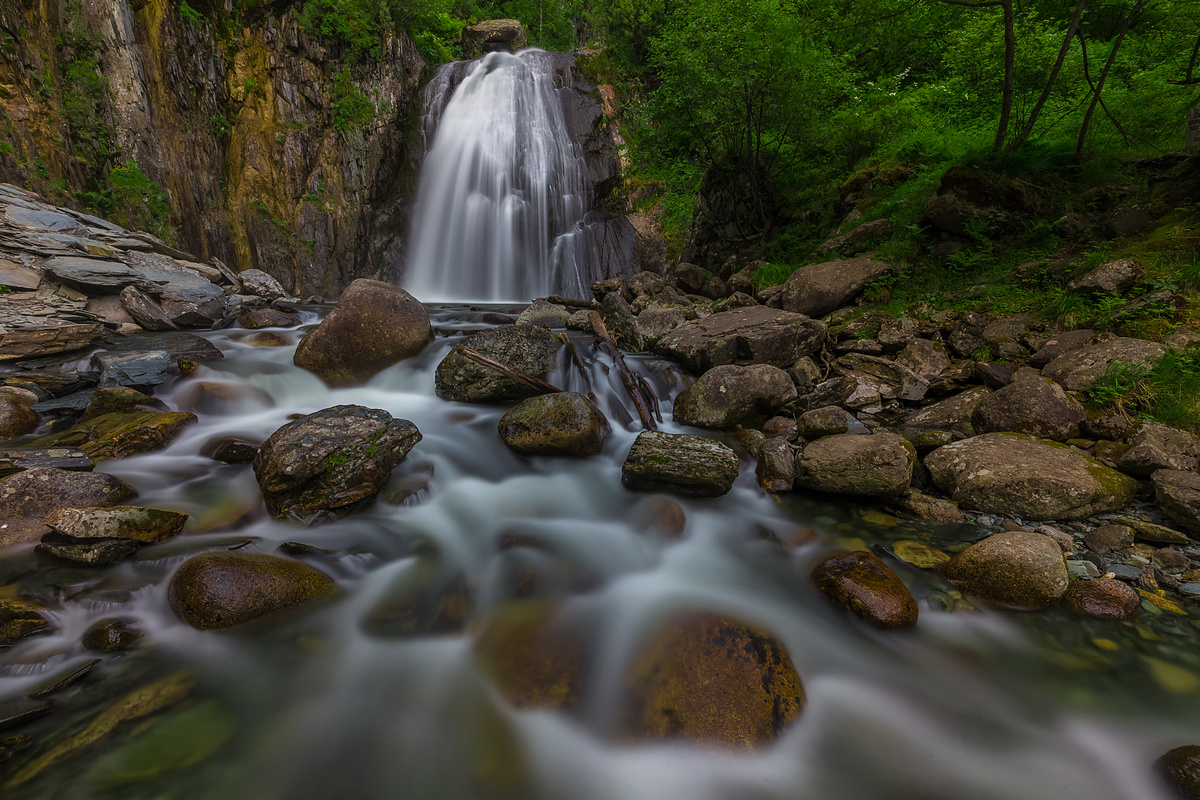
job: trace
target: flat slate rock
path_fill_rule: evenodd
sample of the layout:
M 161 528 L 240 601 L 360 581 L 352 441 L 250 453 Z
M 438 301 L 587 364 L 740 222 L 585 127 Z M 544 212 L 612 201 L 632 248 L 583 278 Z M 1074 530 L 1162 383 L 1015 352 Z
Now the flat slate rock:
M 70 284 L 96 289 L 105 289 L 115 292 L 127 285 L 140 283 L 140 277 L 137 272 L 121 261 L 71 256 L 56 256 L 46 260 L 43 265 L 45 270 L 60 280 Z
M 0 334 L 0 362 L 75 351 L 93 345 L 103 333 L 103 326 L 99 324 L 67 324 L 40 328 L 17 330 Z
M 645 431 L 638 436 L 630 450 L 622 468 L 622 483 L 627 488 L 639 491 L 668 491 L 685 495 L 712 497 L 724 495 L 730 490 L 738 474 L 739 464 L 737 456 L 732 449 L 715 440 L 691 435 Z
M 50 448 L 35 450 L 16 450 L 0 453 L 0 477 L 33 468 L 50 467 L 74 471 L 92 471 L 95 462 L 85 452 L 72 448 Z

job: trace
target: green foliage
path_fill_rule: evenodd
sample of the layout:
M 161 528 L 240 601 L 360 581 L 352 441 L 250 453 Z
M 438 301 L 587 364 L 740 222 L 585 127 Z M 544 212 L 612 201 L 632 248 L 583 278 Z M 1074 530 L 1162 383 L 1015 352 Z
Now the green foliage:
M 205 21 L 202 14 L 188 4 L 187 0 L 182 0 L 180 4 L 180 15 L 188 22 L 196 26 L 201 26 Z
M 1137 364 L 1112 363 L 1087 395 L 1089 401 L 1098 405 L 1114 407 L 1120 413 L 1136 415 L 1195 432 L 1200 431 L 1200 352 L 1181 353 L 1171 350 L 1166 353 L 1161 361 L 1152 370 Z
M 113 167 L 109 175 L 110 190 L 108 208 L 104 210 L 128 228 L 146 230 L 167 241 L 174 241 L 174 232 L 170 223 L 171 208 L 169 198 L 164 190 L 149 178 L 145 172 L 131 160 Z
M 232 130 L 232 124 L 224 114 L 216 114 L 211 117 L 211 122 L 213 134 L 217 139 L 224 139 Z
M 332 108 L 334 116 L 334 127 L 341 132 L 368 125 L 375 117 L 375 107 L 363 91 L 353 83 L 347 69 L 343 68 L 334 77 Z

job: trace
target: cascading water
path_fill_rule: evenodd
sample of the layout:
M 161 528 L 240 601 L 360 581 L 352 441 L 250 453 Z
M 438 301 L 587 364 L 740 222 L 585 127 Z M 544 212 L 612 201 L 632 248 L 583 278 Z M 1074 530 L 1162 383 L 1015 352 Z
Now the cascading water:
M 594 181 L 566 114 L 559 74 L 564 55 L 528 49 L 517 54 L 492 53 L 479 60 L 443 65 L 425 90 L 423 131 L 428 147 L 420 175 L 404 287 L 423 301 L 523 301 L 552 293 L 585 297 L 593 280 L 609 275 L 629 254 L 613 253 L 606 218 L 592 209 Z

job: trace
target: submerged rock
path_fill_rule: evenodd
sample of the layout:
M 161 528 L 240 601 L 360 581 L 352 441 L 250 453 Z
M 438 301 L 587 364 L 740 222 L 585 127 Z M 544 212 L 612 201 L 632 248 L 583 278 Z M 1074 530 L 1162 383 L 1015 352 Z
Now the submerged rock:
M 1135 590 L 1123 582 L 1115 579 L 1097 578 L 1090 580 L 1073 580 L 1063 598 L 1063 605 L 1073 613 L 1105 619 L 1128 619 L 1137 615 L 1142 599 Z
M 269 512 L 276 518 L 306 524 L 340 517 L 350 512 L 359 504 L 375 496 L 389 480 L 392 471 L 422 438 L 416 426 L 408 420 L 394 419 L 386 411 L 353 405 L 340 405 L 309 414 L 278 429 L 260 447 L 253 461 L 253 468 Z
M 35 549 L 38 554 L 71 564 L 98 567 L 110 566 L 133 556 L 139 547 L 139 542 L 126 539 L 100 539 L 92 541 L 53 541 L 47 536 Z
M 549 597 L 507 602 L 491 612 L 479 628 L 473 644 L 473 651 L 484 671 L 492 680 L 508 702 L 519 708 L 573 709 L 579 705 L 587 653 L 587 642 L 577 622 L 561 612 L 560 602 Z
M 97 622 L 88 628 L 82 636 L 81 643 L 85 650 L 101 652 L 110 652 L 126 650 L 130 648 L 144 636 L 143 632 L 136 627 L 136 623 L 132 620 L 117 618 L 106 618 Z
M 726 430 L 742 425 L 757 425 L 769 418 L 781 407 L 796 398 L 795 386 L 788 374 L 780 368 L 764 364 L 746 366 L 728 365 L 715 367 L 702 375 L 697 381 L 677 395 L 672 409 L 676 420 L 685 424 L 703 428 Z
M 136 491 L 119 478 L 108 474 L 70 471 L 51 468 L 33 468 L 12 475 L 0 481 L 0 547 L 37 541 L 51 529 L 44 522 L 49 515 L 60 508 L 72 506 L 112 506 L 136 496 Z
M 786 726 L 798 716 L 806 700 L 803 684 L 784 646 L 770 634 L 737 620 L 709 612 L 686 612 L 673 615 L 656 626 L 646 638 L 646 644 L 625 673 L 620 711 L 620 734 L 626 739 L 680 739 L 703 744 L 751 750 L 774 741 Z
M 463 348 L 469 348 L 487 357 L 535 378 L 544 378 L 555 365 L 561 342 L 547 329 L 536 326 L 511 326 L 484 330 L 469 337 L 452 349 L 437 367 L 435 375 L 437 395 L 447 400 L 471 403 L 504 403 L 517 402 L 538 394 L 537 390 L 496 370 L 472 360 L 462 353 Z
M 264 271 L 254 268 L 240 272 L 237 277 L 241 280 L 243 291 L 247 294 L 263 298 L 270 301 L 286 297 L 286 292 L 276 279 Z
M 600 452 L 609 429 L 607 419 L 588 398 L 572 391 L 529 398 L 504 414 L 498 424 L 499 435 L 509 448 L 522 455 L 588 457 Z
M 379 372 L 402 360 L 419 354 L 434 337 L 425 307 L 407 292 L 394 285 L 373 280 L 356 279 L 342 294 L 337 305 L 314 330 L 302 339 L 297 348 L 293 360 L 296 365 L 315 374 L 331 386 L 352 386 L 364 383 Z
M 925 464 L 938 488 L 962 506 L 989 513 L 1015 514 L 1030 519 L 1079 519 L 1096 514 L 1120 510 L 1132 500 L 1137 487 L 1136 481 L 1066 445 L 1037 439 L 1023 434 L 992 433 L 960 441 L 937 449 L 926 457 Z
M 43 609 L 36 603 L 20 598 L 16 593 L 14 586 L 6 590 L 0 590 L 0 645 L 8 645 L 26 636 L 50 629 L 50 622 L 40 613 Z
M 622 467 L 622 483 L 627 488 L 638 491 L 668 491 L 686 495 L 713 497 L 724 495 L 731 489 L 739 470 L 738 458 L 734 451 L 720 442 L 696 436 L 647 431 L 638 435 Z
M 805 446 L 796 457 L 796 486 L 816 491 L 865 497 L 895 498 L 908 492 L 917 458 L 915 448 L 902 437 L 887 432 L 879 432 L 869 436 L 845 434 L 824 437 Z
M 1037 533 L 1018 531 L 996 534 L 972 545 L 952 558 L 943 567 L 943 574 L 964 593 L 1004 607 L 1027 610 L 1043 608 L 1058 600 L 1068 589 L 1068 572 L 1061 549 L 1053 539 Z
M 271 555 L 233 552 L 199 554 L 186 562 L 173 574 L 168 587 L 168 599 L 175 614 L 192 627 L 203 630 L 229 628 L 337 593 L 337 585 L 328 575 L 306 564 Z
M 1155 764 L 1155 770 L 1174 791 L 1181 800 L 1200 800 L 1200 745 L 1184 745 L 1173 749 L 1164 754 Z
M 892 629 L 914 625 L 918 618 L 918 607 L 915 600 L 903 582 L 880 558 L 865 550 L 831 556 L 821 562 L 813 569 L 811 577 L 819 590 L 833 605 L 850 612 L 877 628 Z

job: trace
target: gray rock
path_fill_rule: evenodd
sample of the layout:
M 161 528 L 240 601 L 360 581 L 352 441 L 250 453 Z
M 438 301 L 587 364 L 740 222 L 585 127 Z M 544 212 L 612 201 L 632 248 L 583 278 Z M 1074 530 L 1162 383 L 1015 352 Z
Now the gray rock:
M 28 469 L 41 468 L 52 468 L 67 470 L 88 472 L 92 470 L 95 462 L 85 452 L 72 448 L 52 448 L 33 450 L 12 450 L 0 453 L 0 478 Z
M 1117 510 L 1130 503 L 1137 488 L 1137 482 L 1068 446 L 1016 433 L 991 433 L 967 439 L 939 448 L 926 457 L 925 464 L 938 488 L 962 506 L 987 513 L 1014 514 L 1024 518 L 1072 520 Z
M 45 518 L 45 524 L 58 533 L 76 539 L 114 539 L 131 540 L 142 543 L 157 543 L 178 535 L 182 530 L 188 518 L 187 514 L 164 510 L 131 506 L 113 506 L 105 508 L 78 508 L 66 507 L 55 510 Z
M 912 339 L 896 357 L 896 362 L 927 381 L 930 381 L 942 374 L 952 363 L 943 346 L 939 343 L 924 339 Z
M 31 468 L 0 480 L 0 548 L 36 541 L 51 530 L 45 523 L 46 517 L 57 509 L 67 506 L 113 506 L 136 496 L 136 491 L 122 480 L 109 474 L 71 471 L 49 468 Z
M 622 482 L 625 487 L 637 491 L 664 491 L 693 496 L 714 497 L 726 494 L 731 489 L 739 470 L 738 458 L 732 449 L 714 440 L 688 435 L 646 431 L 637 437 L 622 467 Z
M 907 427 L 946 430 L 951 430 L 963 435 L 975 435 L 971 421 L 976 408 L 982 400 L 991 393 L 987 388 L 978 387 L 964 392 L 913 412 L 905 418 L 904 423 Z
M 512 19 L 489 20 L 466 26 L 463 30 L 461 40 L 463 60 L 470 60 L 491 52 L 512 52 L 528 47 L 527 36 L 520 22 Z
M 113 565 L 133 556 L 139 548 L 139 542 L 127 539 L 101 539 L 96 541 L 78 542 L 65 542 L 46 540 L 38 544 L 35 549 L 36 553 L 67 563 L 82 566 L 104 567 Z
M 1045 341 L 1029 360 L 1029 366 L 1040 369 L 1061 355 L 1078 350 L 1091 343 L 1096 334 L 1094 330 L 1088 329 L 1080 329 L 1063 332 L 1054 335 Z
M 536 378 L 544 378 L 555 365 L 561 343 L 548 329 L 532 326 L 509 326 L 480 331 L 453 348 L 436 368 L 435 383 L 437 394 L 444 399 L 461 402 L 486 403 L 507 403 L 516 402 L 538 394 L 536 390 L 493 369 L 473 361 L 461 354 L 462 347 L 468 347 L 492 359 Z
M 644 343 L 638 331 L 635 315 L 623 297 L 619 293 L 611 292 L 603 297 L 600 304 L 600 314 L 607 328 L 619 347 L 623 350 L 630 352 L 641 352 L 644 348 Z
M 1162 343 L 1167 346 L 1182 351 L 1189 351 L 1200 347 L 1200 330 L 1190 327 L 1179 327 L 1163 338 Z
M 713 367 L 729 364 L 767 364 L 785 369 L 793 365 L 800 358 L 818 350 L 825 339 L 826 325 L 803 315 L 761 306 L 755 306 L 716 314 L 680 326 L 663 337 L 655 348 L 656 353 L 678 360 L 690 372 L 700 375 Z
M 820 317 L 843 306 L 863 289 L 866 284 L 887 272 L 891 268 L 886 264 L 863 257 L 849 260 L 840 260 L 802 267 L 793 272 L 784 285 L 781 298 L 782 308 L 788 311 L 815 317 Z
M 128 265 L 120 261 L 72 256 L 56 256 L 46 260 L 43 266 L 45 270 L 59 280 L 74 286 L 84 287 L 86 289 L 116 291 L 128 285 L 141 283 L 141 276 Z
M 1009 532 L 996 534 L 974 544 L 955 556 L 943 566 L 943 574 L 962 592 L 1000 606 L 1018 609 L 1041 609 L 1058 600 L 1066 591 L 1069 585 L 1068 573 L 1061 550 L 1051 538 L 1031 532 Z
M 818 491 L 864 497 L 896 498 L 908 492 L 917 458 L 915 449 L 909 442 L 894 434 L 882 432 L 867 436 L 847 434 L 824 437 L 806 445 L 796 458 L 796 486 Z
M 218 552 L 199 555 L 185 562 L 173 575 L 168 586 L 168 600 L 175 614 L 192 627 L 202 630 L 229 628 L 337 593 L 336 583 L 327 575 L 306 564 L 272 555 L 237 552 Z
M 1171 470 L 1196 471 L 1200 466 L 1200 443 L 1191 433 L 1151 421 L 1144 421 L 1130 443 L 1130 447 L 1116 462 L 1117 468 L 1128 474 L 1143 478 L 1149 477 L 1158 470 Z
M 647 347 L 654 348 L 663 337 L 686 322 L 686 313 L 680 308 L 665 308 L 652 304 L 637 315 L 636 324 L 637 334 L 641 336 Z
M 519 315 L 516 321 L 516 325 L 534 325 L 549 328 L 567 328 L 571 313 L 563 306 L 551 303 L 543 299 L 537 299 Z
M 1194 535 L 1200 536 L 1200 474 L 1188 471 L 1168 470 L 1159 470 L 1152 475 L 1151 479 L 1159 506 L 1168 517 Z
M 498 424 L 498 431 L 505 445 L 519 454 L 529 456 L 553 456 L 588 457 L 600 452 L 609 430 L 607 419 L 588 398 L 572 391 L 528 398 L 503 415 Z
M 1161 344 L 1133 338 L 1116 338 L 1097 342 L 1058 356 L 1043 369 L 1043 374 L 1058 383 L 1068 391 L 1086 391 L 1092 389 L 1113 363 L 1138 368 L 1151 369 L 1158 364 L 1165 352 L 1165 348 Z
M 740 425 L 757 425 L 769 418 L 781 407 L 796 398 L 796 389 L 790 377 L 780 368 L 764 364 L 746 366 L 734 365 L 717 366 L 708 371 L 675 398 L 673 409 L 675 419 L 685 424 L 698 427 L 722 430 L 732 429 Z
M 1134 287 L 1141 279 L 1143 272 L 1141 265 L 1131 259 L 1118 259 L 1099 266 L 1068 284 L 1070 290 L 1088 294 L 1124 294 Z
M 758 449 L 756 469 L 756 478 L 759 485 L 765 492 L 776 493 L 791 491 L 795 481 L 795 451 L 786 436 L 776 436 L 766 440 Z
M 1063 441 L 1079 437 L 1079 424 L 1087 416 L 1083 406 L 1076 400 L 1065 393 L 1061 387 L 1030 370 L 1024 370 L 1008 385 L 982 398 L 976 406 L 971 418 L 976 433 L 1013 432 L 1029 434 L 1041 438 Z
M 393 418 L 386 411 L 344 404 L 323 410 L 289 423 L 273 433 L 261 446 L 253 462 L 253 468 L 269 512 L 276 518 L 306 524 L 342 517 L 373 496 L 387 483 L 392 471 L 422 438 L 414 423 Z
M 859 354 L 851 354 L 838 358 L 833 364 L 834 375 L 856 379 L 862 391 L 867 386 L 884 400 L 896 399 L 914 402 L 923 399 L 929 386 L 928 381 L 902 364 L 879 357 Z
M 145 353 L 101 353 L 93 356 L 92 363 L 94 367 L 100 370 L 99 387 L 103 388 L 120 386 L 133 388 L 142 391 L 148 391 L 166 381 L 176 366 L 176 361 L 167 350 L 153 350 Z
M 899 351 L 907 347 L 917 336 L 917 322 L 910 317 L 902 317 L 897 319 L 888 319 L 882 323 L 876 338 L 885 351 L 890 353 Z
M 952 330 L 946 340 L 949 348 L 960 357 L 967 358 L 976 352 L 985 342 L 984 333 L 986 321 L 982 314 L 971 313 L 959 321 Z
M 287 293 L 274 277 L 259 269 L 248 269 L 239 273 L 238 277 L 241 281 L 243 293 L 263 298 L 270 301 L 287 297 Z
M 810 440 L 833 435 L 849 433 L 850 416 L 846 411 L 836 406 L 826 406 L 805 412 L 797 420 L 797 432 L 803 437 Z

